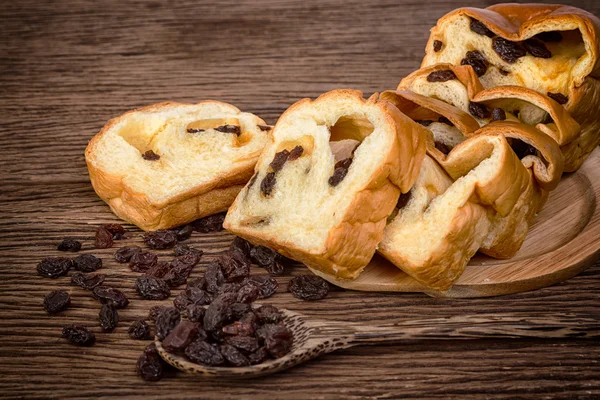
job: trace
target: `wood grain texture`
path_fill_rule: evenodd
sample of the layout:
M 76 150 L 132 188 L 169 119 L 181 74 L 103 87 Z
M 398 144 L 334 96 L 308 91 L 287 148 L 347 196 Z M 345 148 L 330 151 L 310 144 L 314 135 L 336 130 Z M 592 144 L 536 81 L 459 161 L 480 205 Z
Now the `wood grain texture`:
M 132 398 L 447 398 L 598 398 L 600 394 L 600 343 L 581 340 L 499 339 L 450 342 L 429 341 L 398 345 L 362 347 L 335 352 L 276 375 L 247 382 L 204 380 L 178 372 L 158 383 L 148 384 L 135 377 L 134 363 L 145 344 L 127 339 L 127 326 L 158 302 L 139 301 L 133 289 L 134 273 L 110 260 L 113 249 L 92 251 L 104 260 L 108 283 L 124 290 L 132 300 L 114 334 L 98 333 L 97 345 L 84 349 L 66 345 L 60 337 L 61 326 L 70 323 L 86 323 L 99 333 L 96 320 L 100 306 L 85 292 L 69 285 L 68 279 L 48 280 L 35 275 L 35 264 L 45 256 L 58 255 L 54 248 L 63 237 L 84 239 L 85 253 L 90 252 L 94 227 L 117 220 L 90 187 L 83 157 L 85 145 L 107 120 L 127 110 L 165 100 L 192 102 L 208 98 L 230 102 L 271 122 L 295 100 L 340 87 L 352 87 L 368 93 L 396 87 L 401 77 L 418 67 L 430 29 L 445 12 L 460 6 L 487 6 L 494 1 L 433 0 L 426 3 L 411 0 L 351 1 L 324 0 L 299 2 L 290 0 L 196 1 L 44 1 L 22 0 L 0 4 L 0 274 L 0 396 L 11 398 L 123 397 Z M 325 301 L 303 302 L 285 293 L 288 276 L 279 278 L 281 293 L 267 301 L 316 318 L 381 325 L 425 317 L 446 317 L 480 313 L 534 315 L 545 312 L 587 314 L 599 318 L 600 264 L 570 280 L 546 289 L 488 299 L 439 299 L 420 294 L 394 294 L 333 290 Z M 190 243 L 206 251 L 202 266 L 228 247 L 231 235 L 220 233 L 212 235 L 195 234 Z M 71 292 L 73 307 L 55 317 L 47 316 L 41 306 L 44 294 L 60 287 Z M 564 1 L 600 15 L 600 5 L 596 0 Z M 305 272 L 296 267 L 291 274 Z

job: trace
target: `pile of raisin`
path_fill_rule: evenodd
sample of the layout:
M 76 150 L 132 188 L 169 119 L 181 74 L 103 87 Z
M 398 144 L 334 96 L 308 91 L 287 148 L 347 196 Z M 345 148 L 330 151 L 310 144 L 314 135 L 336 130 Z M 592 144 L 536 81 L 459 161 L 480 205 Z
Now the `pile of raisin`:
M 288 286 L 288 290 L 296 297 L 303 300 L 319 300 L 325 298 L 329 291 L 329 284 L 323 279 L 315 275 L 300 275 L 291 279 Z

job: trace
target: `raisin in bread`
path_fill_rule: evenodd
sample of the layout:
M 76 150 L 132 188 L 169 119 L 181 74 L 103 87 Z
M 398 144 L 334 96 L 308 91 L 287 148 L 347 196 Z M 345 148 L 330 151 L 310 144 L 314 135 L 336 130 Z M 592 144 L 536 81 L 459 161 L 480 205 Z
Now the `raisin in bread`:
M 598 60 L 600 29 L 600 20 L 586 11 L 569 6 L 540 4 L 497 4 L 485 9 L 465 8 L 457 9 L 442 17 L 431 31 L 422 67 L 443 63 L 472 66 L 475 70 L 485 88 L 510 85 L 525 87 L 551 97 L 561 104 L 581 126 L 581 136 L 574 149 L 570 150 L 573 163 L 567 163 L 567 170 L 576 170 L 600 142 L 600 119 L 597 111 L 600 107 L 600 64 Z
M 252 114 L 242 112 L 234 106 L 216 101 L 204 101 L 197 104 L 161 103 L 129 112 L 108 122 L 90 142 L 85 152 L 90 178 L 95 191 L 119 217 L 138 226 L 144 230 L 155 230 L 177 226 L 214 213 L 225 211 L 252 175 L 254 167 L 263 148 L 270 140 L 270 129 L 263 120 Z
M 229 210 L 224 223 L 226 229 L 254 243 L 267 246 L 314 269 L 341 278 L 351 279 L 357 276 L 369 262 L 382 238 L 387 218 L 393 210 L 400 194 L 408 191 L 416 178 L 425 152 L 425 128 L 409 119 L 388 102 L 379 100 L 377 93 L 365 101 L 360 91 L 346 90 L 335 90 L 324 94 L 315 100 L 304 99 L 291 106 L 279 119 L 273 131 L 273 142 L 266 147 L 257 163 L 255 175 L 240 193 Z
M 548 96 L 527 88 L 516 86 L 502 86 L 484 89 L 477 77 L 474 69 L 470 66 L 455 66 L 444 63 L 426 67 L 414 72 L 401 81 L 399 87 L 407 90 L 411 90 L 419 94 L 442 100 L 467 112 L 477 120 L 482 126 L 496 120 L 518 121 L 533 126 L 555 140 L 559 145 L 565 159 L 565 171 L 569 172 L 578 168 L 580 164 L 580 143 L 582 139 L 580 126 L 559 103 Z

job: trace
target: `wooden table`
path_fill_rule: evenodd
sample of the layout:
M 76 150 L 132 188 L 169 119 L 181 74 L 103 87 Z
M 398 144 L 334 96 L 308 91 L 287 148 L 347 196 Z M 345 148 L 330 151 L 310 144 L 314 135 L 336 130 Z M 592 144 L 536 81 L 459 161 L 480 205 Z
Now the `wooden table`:
M 395 87 L 400 78 L 419 66 L 429 29 L 441 15 L 460 5 L 487 6 L 492 1 L 324 1 L 131 1 L 56 1 L 20 0 L 0 4 L 0 183 L 0 396 L 35 398 L 97 397 L 274 398 L 370 397 L 487 398 L 527 397 L 542 398 L 600 398 L 600 343 L 580 340 L 503 340 L 448 342 L 357 348 L 331 354 L 275 376 L 242 382 L 206 380 L 176 372 L 159 383 L 146 383 L 135 376 L 134 363 L 146 343 L 128 339 L 126 331 L 131 321 L 145 315 L 153 302 L 139 301 L 132 287 L 135 274 L 112 260 L 113 249 L 91 251 L 94 228 L 117 220 L 90 187 L 83 152 L 88 141 L 107 120 L 130 109 L 165 100 L 192 102 L 210 98 L 231 102 L 241 108 L 258 114 L 272 124 L 291 102 L 336 88 L 357 88 L 369 93 Z M 302 302 L 285 293 L 288 276 L 279 279 L 281 292 L 269 302 L 316 317 L 377 323 L 427 316 L 448 316 L 486 311 L 528 315 L 546 311 L 599 313 L 600 264 L 567 282 L 534 292 L 487 299 L 456 300 L 431 298 L 425 295 L 366 293 L 335 290 L 322 302 Z M 97 326 L 98 303 L 81 289 L 70 286 L 68 278 L 53 280 L 38 277 L 35 268 L 40 258 L 59 254 L 54 248 L 63 237 L 82 238 L 86 251 L 101 255 L 108 283 L 124 290 L 134 300 L 121 314 L 121 323 L 113 334 L 98 333 L 97 345 L 88 349 L 68 345 L 60 338 L 61 326 L 72 322 Z M 43 295 L 59 287 L 71 291 L 73 307 L 59 316 L 48 316 L 42 309 Z M 232 237 L 224 232 L 212 235 L 195 234 L 190 242 L 206 251 L 203 266 L 227 247 Z M 570 1 L 600 15 L 600 3 L 594 0 Z M 126 243 L 140 242 L 138 230 L 129 227 L 137 236 Z

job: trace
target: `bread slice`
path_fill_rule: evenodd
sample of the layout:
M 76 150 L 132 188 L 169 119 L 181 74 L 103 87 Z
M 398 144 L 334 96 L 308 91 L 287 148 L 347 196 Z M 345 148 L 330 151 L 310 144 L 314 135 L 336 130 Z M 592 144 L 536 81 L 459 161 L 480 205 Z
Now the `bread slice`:
M 291 106 L 279 119 L 273 131 L 273 142 L 266 147 L 256 166 L 256 173 L 231 206 L 224 223 L 226 229 L 254 243 L 270 247 L 315 269 L 339 278 L 354 279 L 368 263 L 382 237 L 387 218 L 394 208 L 400 194 L 408 191 L 416 178 L 425 153 L 425 128 L 411 120 L 386 101 L 378 100 L 377 93 L 365 101 L 361 92 L 352 90 L 335 90 L 322 95 L 315 100 L 303 99 Z
M 600 19 L 585 11 L 571 6 L 541 4 L 498 4 L 485 9 L 471 8 L 459 8 L 442 17 L 431 31 L 422 67 L 443 63 L 472 65 L 477 69 L 482 85 L 486 88 L 501 86 L 519 86 L 528 88 L 558 100 L 581 126 L 581 138 L 576 144 L 577 148 L 570 151 L 578 157 L 572 162 L 567 162 L 567 170 L 576 170 L 600 142 L 600 119 L 597 111 L 600 107 L 600 68 L 599 55 Z
M 234 106 L 216 101 L 205 101 L 195 104 L 187 104 L 170 102 L 157 104 L 129 112 L 108 122 L 90 142 L 85 151 L 85 156 L 92 184 L 96 192 L 110 207 L 115 214 L 145 230 L 155 230 L 181 225 L 202 217 L 226 210 L 252 175 L 254 166 L 263 148 L 270 140 L 270 129 L 263 120 L 252 114 L 242 112 Z

